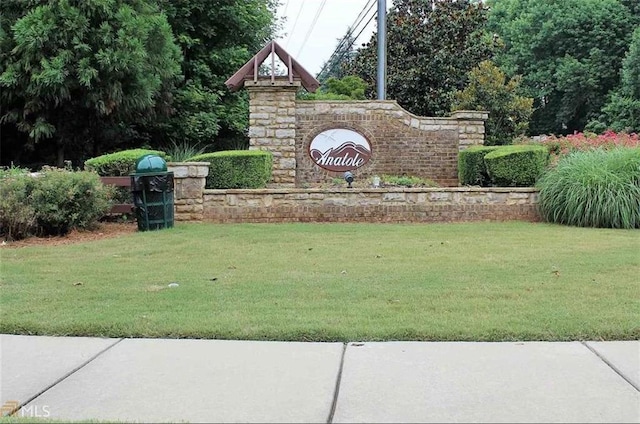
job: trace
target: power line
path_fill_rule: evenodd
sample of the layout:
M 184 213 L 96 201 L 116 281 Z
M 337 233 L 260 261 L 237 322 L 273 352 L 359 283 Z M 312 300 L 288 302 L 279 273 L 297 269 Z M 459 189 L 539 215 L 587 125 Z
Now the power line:
M 287 0 L 286 4 L 285 4 L 283 12 L 283 16 L 286 16 L 287 11 L 289 4 L 289 0 Z
M 302 0 L 299 11 L 298 12 L 295 19 L 293 27 L 285 44 L 285 48 L 287 47 L 292 37 L 296 27 L 299 20 L 300 15 L 304 7 L 304 4 L 306 0 Z
M 341 61 L 345 54 L 350 51 L 354 44 L 376 15 L 375 11 L 369 18 L 365 25 L 359 31 L 355 38 L 351 38 L 353 34 L 369 13 L 373 10 L 377 0 L 370 0 L 368 5 L 367 3 L 359 14 L 354 23 L 348 30 L 344 37 L 340 41 L 336 48 L 328 60 L 327 60 L 318 74 L 318 78 L 321 79 L 324 73 L 332 69 L 335 65 Z M 337 57 L 339 53 L 341 56 Z
M 327 1 L 328 0 L 323 0 L 319 7 L 313 20 L 297 53 L 296 56 L 299 56 L 301 52 L 306 44 L 314 28 L 317 23 L 319 17 Z
M 345 36 L 341 40 L 329 59 L 324 65 L 318 76 L 321 76 L 331 64 L 335 63 L 335 59 L 339 52 L 344 51 L 347 43 L 350 43 L 347 50 L 350 50 L 353 44 L 372 20 L 372 18 L 367 22 L 356 38 L 350 39 L 352 35 L 357 29 L 357 28 L 367 15 L 372 10 L 375 5 L 376 0 L 370 0 L 368 5 L 366 4 L 359 14 L 354 23 L 348 30 Z M 342 53 L 340 60 L 344 55 Z
M 333 57 L 349 40 L 349 38 L 356 29 L 359 24 L 361 23 L 364 18 L 372 9 L 374 5 L 376 0 L 369 0 L 369 5 L 365 4 L 365 5 L 356 18 L 353 24 L 349 27 L 347 32 L 345 36 L 341 39 L 338 45 L 332 54 Z M 366 10 L 368 6 L 370 8 Z

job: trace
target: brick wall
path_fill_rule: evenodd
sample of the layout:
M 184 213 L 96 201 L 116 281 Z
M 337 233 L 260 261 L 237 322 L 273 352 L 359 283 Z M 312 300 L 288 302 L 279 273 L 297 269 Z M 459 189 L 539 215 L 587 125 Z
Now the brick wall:
M 451 117 L 436 117 L 430 118 L 415 116 L 404 110 L 394 101 L 296 101 L 295 95 L 300 86 L 300 81 L 290 82 L 286 79 L 244 81 L 250 96 L 250 149 L 269 150 L 275 155 L 271 187 L 302 187 L 306 185 L 326 182 L 343 175 L 325 170 L 313 163 L 308 153 L 311 141 L 318 133 L 331 128 L 345 128 L 357 131 L 367 138 L 372 148 L 372 158 L 366 165 L 354 171 L 356 178 L 362 179 L 381 174 L 418 176 L 431 179 L 443 186 L 458 186 L 457 161 L 458 152 L 472 145 L 484 143 L 484 121 L 488 116 L 486 112 L 470 111 L 453 112 Z
M 205 190 L 203 196 L 203 217 L 206 221 L 222 223 L 227 222 L 427 222 L 496 221 L 517 220 L 536 221 L 540 219 L 537 211 L 538 191 L 533 188 L 481 188 L 459 187 L 455 188 L 421 188 L 335 189 L 331 190 L 286 188 L 257 190 Z
M 394 101 L 359 101 L 355 102 L 317 101 L 297 101 L 296 106 L 296 186 L 325 182 L 343 175 L 319 167 L 311 159 L 308 153 L 310 143 L 316 135 L 327 129 L 340 127 L 354 130 L 362 134 L 369 140 L 372 150 L 372 158 L 366 165 L 354 171 L 355 178 L 366 179 L 374 175 L 407 175 L 428 178 L 435 181 L 442 186 L 458 186 L 457 164 L 458 152 L 471 145 L 482 144 L 484 139 L 484 120 L 487 116 L 486 112 L 463 111 L 455 112 L 451 117 L 437 118 L 426 118 L 413 115 L 404 110 Z

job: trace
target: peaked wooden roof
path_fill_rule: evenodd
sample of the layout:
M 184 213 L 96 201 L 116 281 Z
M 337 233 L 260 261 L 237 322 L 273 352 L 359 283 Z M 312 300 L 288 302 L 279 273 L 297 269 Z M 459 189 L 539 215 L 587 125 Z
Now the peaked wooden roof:
M 258 71 L 260 66 L 269 56 L 273 54 L 277 55 L 287 68 L 287 75 L 291 84 L 295 78 L 300 80 L 303 87 L 310 92 L 314 92 L 320 87 L 320 83 L 275 41 L 271 41 L 232 76 L 225 83 L 230 90 L 235 91 L 242 88 L 245 80 L 249 80 L 258 81 Z M 272 69 L 271 80 L 275 82 L 275 75 L 273 71 L 274 63 L 274 59 L 272 56 Z

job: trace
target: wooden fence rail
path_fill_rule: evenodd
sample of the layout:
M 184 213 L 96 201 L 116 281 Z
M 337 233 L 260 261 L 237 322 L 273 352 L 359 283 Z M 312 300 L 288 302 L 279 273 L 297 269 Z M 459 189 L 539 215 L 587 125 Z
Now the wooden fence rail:
M 103 184 L 108 185 L 112 185 L 118 187 L 131 188 L 131 177 L 127 176 L 119 176 L 117 177 L 100 177 Z M 109 212 L 111 214 L 119 214 L 132 213 L 134 209 L 134 205 L 131 203 L 122 203 L 120 204 L 114 204 Z

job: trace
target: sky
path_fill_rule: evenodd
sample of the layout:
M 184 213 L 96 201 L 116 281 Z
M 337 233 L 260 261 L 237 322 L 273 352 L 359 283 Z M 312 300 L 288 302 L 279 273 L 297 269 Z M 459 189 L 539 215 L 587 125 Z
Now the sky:
M 320 71 L 324 62 L 328 60 L 338 44 L 340 39 L 344 37 L 350 27 L 357 22 L 360 12 L 369 10 L 368 6 L 373 4 L 371 11 L 364 14 L 365 18 L 356 28 L 355 35 L 363 28 L 368 20 L 377 11 L 377 0 L 281 0 L 278 9 L 278 17 L 286 17 L 280 37 L 276 41 L 308 71 L 315 76 Z M 376 21 L 374 17 L 355 43 L 356 47 L 368 41 L 376 28 Z M 392 0 L 387 0 L 388 8 Z M 313 23 L 317 15 L 317 20 Z

